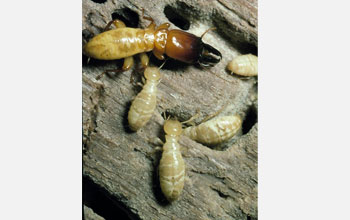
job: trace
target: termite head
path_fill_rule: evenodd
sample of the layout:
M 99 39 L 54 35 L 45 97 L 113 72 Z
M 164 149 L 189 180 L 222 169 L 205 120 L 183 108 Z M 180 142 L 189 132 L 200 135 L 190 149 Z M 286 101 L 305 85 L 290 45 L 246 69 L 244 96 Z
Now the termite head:
M 181 134 L 182 132 L 182 125 L 179 121 L 170 119 L 168 120 L 166 120 L 164 124 L 164 130 L 167 135 L 175 135 L 177 136 Z
M 198 37 L 192 34 L 179 30 L 170 30 L 167 35 L 166 45 L 164 50 L 169 57 L 179 60 L 186 63 L 193 64 L 197 63 L 203 66 L 213 66 L 221 60 L 222 56 L 220 52 L 210 45 L 206 44 L 202 41 L 203 33 L 202 37 Z
M 147 67 L 144 72 L 144 76 L 147 80 L 158 81 L 161 77 L 161 75 L 158 68 L 156 67 Z

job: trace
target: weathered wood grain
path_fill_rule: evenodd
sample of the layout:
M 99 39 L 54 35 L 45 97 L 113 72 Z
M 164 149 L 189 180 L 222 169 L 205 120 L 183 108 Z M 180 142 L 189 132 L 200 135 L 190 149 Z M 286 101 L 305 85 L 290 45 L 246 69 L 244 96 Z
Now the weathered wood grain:
M 106 69 L 114 69 L 122 62 L 90 60 L 88 64 L 83 56 L 83 175 L 105 190 L 113 199 L 125 206 L 134 218 L 149 219 L 257 219 L 257 140 L 258 126 L 251 114 L 257 112 L 257 78 L 242 78 L 230 75 L 225 69 L 228 62 L 239 53 L 257 53 L 257 4 L 256 0 L 242 1 L 196 1 L 192 0 L 184 1 L 151 1 L 131 0 L 109 1 L 101 4 L 88 0 L 83 0 L 83 42 L 102 31 L 107 22 L 111 20 L 114 12 L 128 24 L 144 27 L 150 22 L 141 18 L 141 8 L 145 8 L 145 14 L 152 17 L 158 25 L 165 22 L 175 14 L 180 17 L 179 26 L 188 20 L 189 32 L 199 35 L 212 26 L 218 29 L 208 33 L 203 40 L 220 51 L 224 58 L 214 68 L 204 69 L 169 59 L 162 69 L 163 78 L 158 87 L 157 108 L 149 123 L 137 132 L 131 132 L 127 126 L 127 111 L 134 96 L 140 91 L 140 87 L 130 82 L 130 75 L 136 75 L 136 81 L 140 81 L 140 74 L 136 71 L 141 65 L 137 58 L 133 69 L 110 77 L 106 76 L 99 80 L 94 78 Z M 161 153 L 155 151 L 157 137 L 164 140 L 162 112 L 166 111 L 181 121 L 188 119 L 199 110 L 201 115 L 196 122 L 224 108 L 220 115 L 238 114 L 242 117 L 245 128 L 253 122 L 254 126 L 246 133 L 241 131 L 234 139 L 213 149 L 195 142 L 182 135 L 179 142 L 182 147 L 182 152 L 186 165 L 186 176 L 184 190 L 178 201 L 169 204 L 161 193 L 157 172 L 157 168 Z M 152 57 L 150 62 L 158 66 L 163 63 Z M 164 10 L 165 6 L 169 9 L 165 15 Z M 179 28 L 172 24 L 171 28 Z

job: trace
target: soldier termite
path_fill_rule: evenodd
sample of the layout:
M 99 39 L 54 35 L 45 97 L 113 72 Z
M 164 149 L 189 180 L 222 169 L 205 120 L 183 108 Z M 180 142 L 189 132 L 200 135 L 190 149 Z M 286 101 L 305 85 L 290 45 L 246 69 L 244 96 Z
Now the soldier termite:
M 178 140 L 182 132 L 182 125 L 179 121 L 175 120 L 167 119 L 164 124 L 165 137 L 166 141 L 163 147 L 163 151 L 161 159 L 159 165 L 159 177 L 161 189 L 168 201 L 173 201 L 177 199 L 180 195 L 182 191 L 184 186 L 185 174 L 185 164 L 181 154 L 180 147 Z
M 196 126 L 191 126 L 184 129 L 183 134 L 184 135 L 200 143 L 205 144 L 211 146 L 224 142 L 232 138 L 237 132 L 241 128 L 242 122 L 242 118 L 238 115 L 234 115 L 230 116 L 225 116 L 217 117 L 208 121 L 202 123 Z
M 227 68 L 232 73 L 243 76 L 257 76 L 258 74 L 258 57 L 252 54 L 248 54 L 244 55 L 241 55 L 236 57 L 231 61 L 228 63 Z
M 157 27 L 152 18 L 143 16 L 144 19 L 152 21 L 151 23 L 146 29 L 132 28 L 127 28 L 123 22 L 119 20 L 115 20 L 108 23 L 105 29 L 106 31 L 113 23 L 118 29 L 109 30 L 99 34 L 90 40 L 83 48 L 84 53 L 89 57 L 104 60 L 112 60 L 125 58 L 122 69 L 116 70 L 108 70 L 105 72 L 114 72 L 125 71 L 131 68 L 133 64 L 133 55 L 141 53 L 141 62 L 144 67 L 148 66 L 149 59 L 145 52 L 153 51 L 153 53 L 158 59 L 163 60 L 165 54 L 169 57 L 186 63 L 193 64 L 197 63 L 203 66 L 213 66 L 221 60 L 222 56 L 220 52 L 213 47 L 203 42 L 202 39 L 207 30 L 200 38 L 194 35 L 180 30 L 168 30 L 170 23 L 164 23 Z
M 157 85 L 159 84 L 161 77 L 159 70 L 159 68 L 155 67 L 147 67 L 144 72 L 144 76 L 146 80 L 142 90 L 138 94 L 133 101 L 130 107 L 128 114 L 128 118 L 129 126 L 131 130 L 136 131 L 145 125 L 149 120 L 152 116 L 156 107 Z

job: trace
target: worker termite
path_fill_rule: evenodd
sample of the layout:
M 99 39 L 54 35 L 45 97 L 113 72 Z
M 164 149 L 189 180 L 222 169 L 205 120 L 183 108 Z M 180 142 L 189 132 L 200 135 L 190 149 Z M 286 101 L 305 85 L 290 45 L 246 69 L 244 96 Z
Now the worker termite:
M 254 76 L 258 75 L 258 57 L 252 54 L 248 54 L 244 55 L 241 55 L 236 57 L 231 61 L 228 63 L 227 68 L 232 73 L 243 76 Z
M 242 123 L 241 117 L 238 115 L 233 115 L 231 116 L 224 116 L 218 117 L 202 123 L 196 126 L 191 126 L 184 129 L 183 134 L 184 135 L 200 143 L 212 146 L 226 141 L 233 137 L 241 127 Z
M 158 67 L 147 67 L 144 72 L 144 76 L 146 80 L 142 90 L 137 95 L 132 103 L 128 113 L 128 118 L 129 126 L 131 130 L 136 131 L 145 125 L 149 120 L 151 118 L 156 107 L 157 84 L 159 84 L 161 77 Z
M 182 125 L 179 121 L 175 120 L 167 119 L 164 124 L 165 137 L 166 141 L 163 147 L 163 151 L 161 159 L 159 165 L 159 174 L 161 190 L 169 202 L 176 200 L 180 195 L 182 191 L 184 186 L 185 174 L 185 164 L 181 154 L 180 147 L 178 140 L 182 132 Z
M 114 72 L 125 71 L 131 68 L 133 64 L 133 55 L 141 53 L 141 62 L 144 67 L 148 66 L 149 59 L 145 52 L 152 51 L 155 56 L 162 61 L 165 57 L 164 54 L 171 58 L 187 63 L 192 64 L 198 63 L 202 66 L 213 66 L 221 60 L 222 56 L 220 52 L 213 47 L 203 42 L 202 39 L 206 32 L 200 37 L 194 35 L 180 30 L 168 30 L 170 23 L 164 23 L 157 27 L 152 18 L 143 16 L 144 19 L 151 21 L 151 23 L 146 29 L 132 28 L 128 28 L 121 20 L 115 20 L 108 23 L 105 29 L 108 29 L 112 22 L 117 28 L 117 29 L 105 31 L 92 38 L 83 48 L 84 53 L 88 56 L 96 59 L 107 60 L 112 60 L 125 58 L 122 69 L 116 70 L 107 70 L 107 72 Z

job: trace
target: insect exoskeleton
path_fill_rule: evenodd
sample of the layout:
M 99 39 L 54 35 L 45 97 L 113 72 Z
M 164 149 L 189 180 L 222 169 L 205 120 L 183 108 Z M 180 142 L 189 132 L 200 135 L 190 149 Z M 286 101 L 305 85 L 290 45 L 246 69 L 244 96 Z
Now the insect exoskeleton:
M 243 76 L 254 76 L 258 75 L 258 57 L 252 54 L 248 54 L 244 55 L 241 55 L 236 57 L 231 61 L 228 63 L 227 68 L 232 73 Z
M 232 138 L 237 132 L 241 128 L 242 122 L 240 115 L 233 115 L 231 116 L 225 116 L 217 117 L 208 121 L 202 123 L 196 126 L 191 126 L 184 129 L 183 134 L 184 135 L 200 143 L 205 144 L 211 146 L 224 142 Z
M 203 34 L 200 38 L 194 35 L 180 30 L 168 30 L 170 25 L 169 23 L 164 23 L 157 27 L 152 18 L 148 17 L 142 17 L 152 22 L 146 29 L 132 28 L 128 28 L 121 20 L 115 20 L 108 23 L 106 29 L 113 23 L 118 29 L 109 30 L 99 34 L 93 38 L 84 46 L 83 50 L 86 55 L 95 59 L 110 60 L 125 58 L 123 67 L 120 71 L 127 71 L 133 64 L 133 60 L 132 56 L 139 53 L 143 56 L 142 61 L 143 66 L 146 67 L 149 60 L 145 53 L 146 52 L 152 51 L 157 58 L 163 60 L 166 55 L 171 58 L 179 60 L 188 63 L 193 64 L 197 63 L 203 66 L 213 66 L 221 60 L 222 56 L 220 52 L 213 47 L 203 42 L 202 40 Z M 112 72 L 117 72 L 117 70 L 113 70 Z
M 165 137 L 166 141 L 163 147 L 163 151 L 159 166 L 159 171 L 160 183 L 161 189 L 168 201 L 173 201 L 177 199 L 180 195 L 182 191 L 184 186 L 185 172 L 185 164 L 180 151 L 180 146 L 178 143 L 178 139 L 182 132 L 182 125 L 179 121 L 175 120 L 166 120 L 164 124 Z
M 136 131 L 145 125 L 149 120 L 152 116 L 156 107 L 157 85 L 159 84 L 161 77 L 158 67 L 147 67 L 144 72 L 144 76 L 146 80 L 142 90 L 138 94 L 133 101 L 130 107 L 128 114 L 128 118 L 129 126 L 131 130 Z

